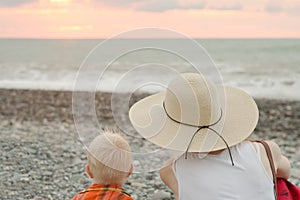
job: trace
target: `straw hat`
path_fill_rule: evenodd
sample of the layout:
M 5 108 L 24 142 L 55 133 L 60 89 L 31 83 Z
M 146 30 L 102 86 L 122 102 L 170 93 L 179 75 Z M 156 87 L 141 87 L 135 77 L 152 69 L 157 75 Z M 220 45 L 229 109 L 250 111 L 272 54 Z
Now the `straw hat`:
M 179 75 L 169 83 L 166 91 L 149 96 L 137 102 L 130 108 L 129 115 L 131 121 L 135 129 L 146 139 L 155 144 L 165 148 L 179 151 L 198 152 L 208 152 L 222 149 L 238 144 L 247 138 L 253 131 L 257 124 L 259 115 L 257 105 L 251 96 L 245 92 L 237 88 L 220 86 L 215 85 L 200 74 L 194 73 L 186 73 Z

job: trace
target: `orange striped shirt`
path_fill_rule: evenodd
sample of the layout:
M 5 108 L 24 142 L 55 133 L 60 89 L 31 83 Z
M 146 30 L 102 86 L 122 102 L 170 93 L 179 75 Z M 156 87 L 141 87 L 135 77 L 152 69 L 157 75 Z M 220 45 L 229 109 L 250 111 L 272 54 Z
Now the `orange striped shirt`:
M 127 193 L 126 193 L 124 189 L 118 185 L 108 184 L 109 185 L 99 184 L 93 184 L 93 185 L 74 196 L 72 200 L 118 200 L 135 200 Z

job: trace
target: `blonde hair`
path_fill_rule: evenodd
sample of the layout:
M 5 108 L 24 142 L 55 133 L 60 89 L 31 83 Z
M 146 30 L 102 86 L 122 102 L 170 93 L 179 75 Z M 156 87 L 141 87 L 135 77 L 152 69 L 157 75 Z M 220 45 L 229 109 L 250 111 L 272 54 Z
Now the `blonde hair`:
M 126 178 L 131 169 L 131 160 L 130 147 L 127 141 L 118 133 L 114 133 L 111 131 L 106 130 L 103 134 L 99 135 L 92 141 L 87 150 L 87 155 L 88 165 L 93 176 L 93 178 L 96 183 L 107 184 L 118 183 Z

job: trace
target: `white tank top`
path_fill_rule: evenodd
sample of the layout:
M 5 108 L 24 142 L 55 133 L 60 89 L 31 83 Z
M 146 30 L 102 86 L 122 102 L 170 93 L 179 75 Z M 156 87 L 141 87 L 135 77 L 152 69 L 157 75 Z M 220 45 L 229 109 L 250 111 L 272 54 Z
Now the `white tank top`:
M 227 149 L 216 155 L 208 155 L 203 158 L 203 154 L 196 153 L 194 154 L 189 153 L 187 160 L 182 155 L 176 162 L 176 175 L 178 184 L 179 200 L 255 200 L 274 200 L 273 183 L 267 173 L 254 148 L 250 142 L 247 141 L 230 148 L 235 166 L 232 166 L 230 159 L 229 154 Z

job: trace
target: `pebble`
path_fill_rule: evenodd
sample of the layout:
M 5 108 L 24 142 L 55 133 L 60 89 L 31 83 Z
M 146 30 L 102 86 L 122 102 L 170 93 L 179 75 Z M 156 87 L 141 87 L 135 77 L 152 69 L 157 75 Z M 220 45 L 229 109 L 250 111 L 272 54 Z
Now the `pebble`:
M 300 149 L 298 149 L 295 154 L 295 160 L 300 161 Z
M 300 182 L 300 169 L 295 169 L 295 168 L 291 170 L 291 177 L 295 179 L 298 179 Z
M 69 200 L 77 193 L 92 183 L 85 171 L 86 158 L 84 149 L 77 139 L 77 133 L 72 116 L 72 92 L 10 90 L 0 90 L 0 147 L 2 154 L 0 158 L 0 199 L 30 199 L 34 200 L 51 199 Z M 300 181 L 300 130 L 300 101 L 290 101 L 268 100 L 259 99 L 257 101 L 260 111 L 260 120 L 253 136 L 257 138 L 272 139 L 280 145 L 283 154 L 287 156 L 291 162 L 292 170 L 291 181 L 299 185 Z M 162 183 L 158 171 L 153 172 L 133 173 L 128 179 L 124 187 L 135 200 L 153 200 L 174 199 L 174 194 Z M 112 127 L 113 123 L 109 100 L 110 94 L 106 93 L 97 94 L 95 98 L 99 103 L 95 105 L 100 122 Z M 154 147 L 144 140 L 135 138 L 131 141 L 132 149 L 148 149 L 152 151 Z M 149 166 L 161 160 L 142 160 L 149 163 L 145 165 L 136 159 L 133 164 L 137 167 Z M 133 102 L 145 95 L 140 96 L 133 96 Z M 131 126 L 127 129 L 132 131 Z
M 171 196 L 170 192 L 163 191 L 159 190 L 161 191 L 155 191 L 153 195 L 152 199 L 159 200 L 170 199 L 171 197 Z

